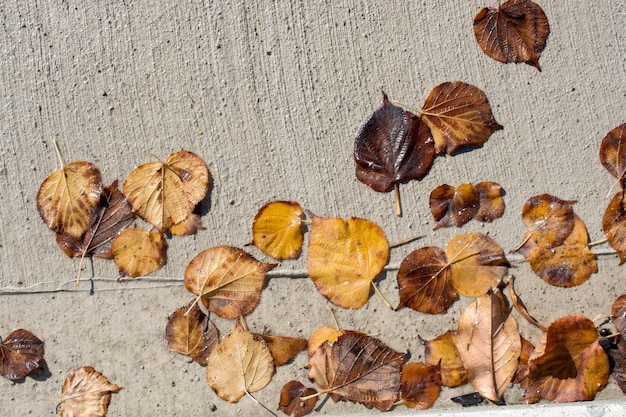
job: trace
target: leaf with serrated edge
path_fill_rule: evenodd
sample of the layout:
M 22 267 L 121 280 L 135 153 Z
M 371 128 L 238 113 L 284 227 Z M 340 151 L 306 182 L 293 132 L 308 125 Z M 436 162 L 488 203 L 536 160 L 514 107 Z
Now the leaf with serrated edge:
M 68 374 L 63 385 L 60 404 L 58 410 L 60 417 L 80 417 L 84 416 L 95 417 L 102 417 L 106 415 L 111 397 L 111 393 L 120 391 L 122 387 L 113 384 L 103 375 L 90 366 L 84 366 L 73 371 Z

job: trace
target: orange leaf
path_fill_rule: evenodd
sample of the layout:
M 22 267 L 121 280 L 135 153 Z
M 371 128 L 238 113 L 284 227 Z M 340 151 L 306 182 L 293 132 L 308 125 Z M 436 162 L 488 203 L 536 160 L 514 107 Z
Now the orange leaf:
M 441 249 L 434 247 L 424 247 L 411 252 L 401 263 L 397 277 L 400 299 L 399 305 L 395 308 L 398 310 L 404 307 L 408 307 L 421 312 L 432 314 L 439 314 L 445 312 L 458 298 L 458 294 L 451 281 L 446 256 Z
M 503 195 L 504 191 L 500 185 L 494 182 L 481 182 L 475 185 L 476 190 L 478 191 L 480 204 L 479 205 L 479 209 L 474 218 L 479 221 L 484 222 L 491 222 L 496 219 L 501 217 L 504 214 L 505 206 Z
M 219 343 L 219 332 L 217 328 L 201 310 L 193 302 L 176 310 L 168 319 L 165 335 L 170 350 L 188 356 L 194 361 L 206 366 L 206 360 L 211 351 Z
M 336 329 L 336 328 L 328 326 L 323 326 L 314 330 L 311 334 L 308 341 L 308 354 L 310 358 L 320 346 L 326 342 L 332 345 L 336 342 L 339 336 L 343 334 L 345 330 Z
M 616 250 L 620 257 L 620 266 L 626 261 L 626 195 L 624 191 L 619 191 L 613 198 L 606 209 L 602 221 L 602 227 L 610 245 Z
M 269 264 L 258 261 L 253 257 L 241 249 L 227 246 L 218 246 L 201 251 L 187 266 L 184 279 L 186 288 L 199 297 L 208 309 L 222 317 L 232 319 L 249 314 L 258 303 L 265 280 L 266 273 L 277 265 Z
M 521 351 L 521 340 L 516 322 L 509 309 L 501 292 L 497 290 L 489 295 L 485 295 L 475 300 L 460 317 L 458 330 L 455 339 L 455 343 L 463 363 L 468 372 L 468 378 L 477 391 L 484 397 L 495 402 L 500 401 L 504 392 L 508 387 L 516 371 Z
M 575 219 L 572 205 L 577 201 L 572 201 L 562 200 L 554 196 L 546 194 L 531 197 L 524 205 L 522 211 L 522 219 L 530 234 L 530 238 L 541 248 L 549 249 L 561 245 L 570 234 L 574 227 Z
M 526 63 L 535 67 L 541 71 L 538 61 L 541 53 L 545 48 L 550 29 L 547 18 L 541 7 L 529 0 L 510 0 L 495 8 L 482 8 L 474 18 L 474 33 L 477 41 L 484 53 L 497 61 L 505 63 Z
M 78 161 L 70 163 L 49 175 L 40 186 L 37 196 L 37 209 L 42 218 L 49 228 L 58 233 L 67 234 L 76 239 L 80 239 L 90 225 L 94 209 L 99 204 L 102 191 L 101 175 L 97 167 L 89 162 Z
M 400 393 L 401 401 L 405 406 L 419 410 L 424 410 L 430 408 L 439 396 L 441 389 L 441 378 L 439 365 L 429 365 L 415 362 L 404 365 L 402 369 L 400 389 Z
M 425 351 L 424 358 L 426 363 L 432 365 L 440 364 L 441 382 L 443 386 L 453 388 L 464 385 L 468 382 L 467 375 L 467 371 L 464 367 L 455 344 L 454 338 L 456 333 L 448 330 L 446 333 L 430 341 L 423 341 Z
M 12 332 L 3 340 L 0 337 L 0 375 L 12 381 L 21 381 L 26 376 L 32 373 L 38 369 L 44 369 L 46 365 L 44 358 L 44 342 L 28 331 L 23 329 L 19 329 Z
M 624 175 L 626 172 L 626 123 L 624 123 L 610 131 L 603 139 L 600 146 L 599 156 L 602 164 L 609 172 L 610 174 L 619 179 L 623 189 L 624 187 Z
M 185 236 L 195 234 L 199 230 L 204 230 L 205 228 L 202 224 L 200 215 L 193 213 L 191 213 L 186 219 L 170 227 L 169 230 L 170 233 L 175 236 Z
M 300 417 L 309 414 L 314 408 L 318 398 L 317 395 L 301 402 L 300 398 L 310 396 L 317 393 L 316 389 L 306 387 L 298 381 L 293 380 L 285 384 L 281 390 L 278 408 L 284 413 L 293 417 Z
M 252 243 L 264 253 L 278 260 L 295 259 L 300 256 L 304 238 L 302 221 L 304 214 L 302 209 L 298 203 L 287 201 L 275 201 L 267 204 L 261 208 L 255 217 L 253 225 L 253 239 Z
M 247 393 L 251 393 L 262 389 L 270 382 L 274 369 L 273 360 L 269 349 L 263 340 L 255 337 L 247 331 L 237 322 L 234 330 L 221 341 L 212 351 L 207 360 L 206 374 L 209 384 L 219 397 L 230 402 L 237 402 Z
M 142 165 L 134 169 L 127 177 L 122 190 L 136 213 L 145 220 L 156 227 L 159 231 L 164 232 L 172 226 L 184 221 L 193 211 L 195 207 L 207 194 L 209 187 L 210 176 L 207 166 L 201 158 L 191 152 L 182 150 L 178 152 L 171 154 L 165 162 L 153 162 Z
M 324 218 L 313 216 L 309 236 L 307 267 L 308 273 L 319 291 L 334 304 L 346 308 L 359 308 L 367 302 L 374 280 L 388 262 L 389 252 L 389 246 L 383 231 L 374 223 L 364 219 L 352 218 L 347 221 L 339 218 Z
M 435 87 L 428 96 L 420 113 L 422 120 L 427 124 L 431 131 L 435 142 L 435 152 L 452 154 L 461 147 L 479 147 L 486 141 L 492 133 L 503 128 L 493 117 L 486 95 L 477 87 L 459 81 L 455 82 L 446 82 Z
M 146 275 L 160 268 L 165 262 L 167 247 L 167 242 L 159 232 L 148 232 L 142 229 L 136 228 L 129 228 L 122 231 L 113 242 L 111 250 L 115 262 L 121 273 L 126 276 L 135 277 Z
M 445 184 L 434 189 L 430 195 L 430 204 L 431 212 L 437 222 L 433 228 L 435 230 L 441 227 L 449 227 L 453 226 L 460 227 L 471 220 L 478 213 L 480 200 L 478 192 L 470 183 L 464 183 L 455 188 Z
M 262 338 L 266 343 L 274 360 L 274 366 L 280 366 L 292 360 L 299 352 L 307 349 L 307 339 L 284 336 L 261 334 L 254 334 L 254 336 Z
M 111 393 L 118 392 L 123 388 L 113 384 L 103 375 L 90 366 L 84 366 L 73 371 L 68 374 L 64 382 L 62 390 L 61 401 L 58 407 L 58 412 L 61 417 L 79 417 L 83 416 L 98 417 L 102 417 L 106 415 L 111 397 Z

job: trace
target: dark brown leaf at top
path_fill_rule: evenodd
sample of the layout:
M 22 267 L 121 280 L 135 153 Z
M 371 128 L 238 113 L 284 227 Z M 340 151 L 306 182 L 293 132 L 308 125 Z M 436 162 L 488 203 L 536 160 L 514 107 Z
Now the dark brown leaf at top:
M 524 205 L 522 211 L 522 219 L 528 230 L 531 239 L 541 248 L 548 249 L 561 245 L 571 233 L 574 227 L 575 221 L 574 211 L 572 205 L 577 201 L 569 200 L 562 200 L 557 197 L 547 194 L 543 194 L 529 198 Z
M 610 245 L 616 250 L 620 257 L 620 265 L 626 261 L 626 193 L 623 191 L 619 191 L 613 198 L 607 207 L 603 216 L 602 223 L 602 227 Z
M 484 8 L 478 12 L 474 19 L 473 27 L 476 40 L 485 54 L 498 61 L 505 63 L 526 63 L 533 66 L 541 71 L 538 61 L 545 47 L 550 31 L 547 17 L 541 7 L 529 0 L 510 0 L 495 8 Z
M 0 339 L 0 375 L 12 381 L 19 381 L 36 370 L 45 368 L 44 351 L 44 342 L 39 339 L 29 331 L 22 329 L 18 329 L 9 334 L 4 340 Z
M 493 182 L 481 182 L 475 185 L 475 187 L 478 192 L 480 202 L 479 209 L 474 218 L 479 221 L 484 222 L 491 222 L 496 219 L 502 217 L 505 209 L 505 205 L 503 196 L 504 192 L 500 184 Z
M 437 222 L 433 228 L 435 230 L 442 227 L 449 227 L 453 226 L 460 227 L 474 218 L 474 216 L 478 213 L 480 201 L 478 192 L 475 187 L 468 183 L 460 184 L 456 189 L 446 184 L 442 185 L 434 189 L 430 195 L 430 202 L 431 212 Z
M 317 396 L 308 399 L 304 401 L 299 400 L 301 397 L 305 397 L 318 393 L 315 389 L 306 387 L 299 381 L 292 380 L 285 384 L 281 390 L 278 409 L 284 413 L 292 417 L 300 417 L 309 414 L 314 408 L 318 398 Z
M 626 180 L 624 176 L 626 172 L 626 123 L 624 123 L 610 131 L 603 139 L 601 143 L 599 155 L 602 165 L 608 170 L 610 174 L 619 179 L 622 188 L 625 187 Z
M 379 192 L 387 192 L 394 188 L 394 184 L 414 179 L 421 180 L 428 172 L 432 164 L 435 152 L 433 139 L 429 129 L 418 116 L 392 104 L 383 92 L 383 104 L 369 118 L 360 129 L 355 139 L 354 150 L 354 157 L 356 164 L 356 176 L 362 182 Z
M 114 181 L 110 186 L 104 188 L 101 197 L 100 202 L 94 213 L 88 229 L 79 240 L 68 234 L 57 233 L 57 243 L 66 254 L 71 257 L 92 256 L 107 259 L 112 259 L 111 246 L 114 239 L 125 229 L 135 225 L 135 216 L 130 205 L 123 194 L 118 188 L 118 182 Z

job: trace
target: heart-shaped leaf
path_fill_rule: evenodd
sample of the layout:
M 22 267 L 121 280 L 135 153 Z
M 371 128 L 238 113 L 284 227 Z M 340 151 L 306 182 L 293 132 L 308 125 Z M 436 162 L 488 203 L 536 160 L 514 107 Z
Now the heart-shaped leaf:
M 112 244 L 111 250 L 114 260 L 122 275 L 133 277 L 144 276 L 158 269 L 165 263 L 167 248 L 167 243 L 162 234 L 158 232 L 149 232 L 139 228 L 127 228 L 120 233 L 115 239 Z
M 253 239 L 252 243 L 264 253 L 278 260 L 295 259 L 300 256 L 304 238 L 302 221 L 304 216 L 304 212 L 298 203 L 289 201 L 274 201 L 267 204 L 260 209 L 255 217 L 253 225 Z
M 123 388 L 112 383 L 101 373 L 89 366 L 84 366 L 73 371 L 68 374 L 63 384 L 61 399 L 58 409 L 59 417 L 78 417 L 82 416 L 99 417 L 104 417 L 107 413 L 111 398 L 111 393 L 118 392 Z

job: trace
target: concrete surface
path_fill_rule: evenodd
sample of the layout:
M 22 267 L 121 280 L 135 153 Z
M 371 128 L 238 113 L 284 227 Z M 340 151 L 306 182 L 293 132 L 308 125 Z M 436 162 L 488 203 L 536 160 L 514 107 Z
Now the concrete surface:
M 520 243 L 524 230 L 519 211 L 529 196 L 545 193 L 578 200 L 574 210 L 586 223 L 592 241 L 602 239 L 601 219 L 613 179 L 598 162 L 599 141 L 613 128 L 625 122 L 626 86 L 626 4 L 622 1 L 540 1 L 553 30 L 540 61 L 543 73 L 527 65 L 501 64 L 484 55 L 473 38 L 472 21 L 476 11 L 497 1 L 323 2 L 251 1 L 247 2 L 3 1 L 0 5 L 0 337 L 19 327 L 29 329 L 45 341 L 50 376 L 16 384 L 0 379 L 0 409 L 3 415 L 53 415 L 65 375 L 78 366 L 92 365 L 125 389 L 113 396 L 109 416 L 261 415 L 265 412 L 246 397 L 234 405 L 220 400 L 207 385 L 203 368 L 168 350 L 163 336 L 167 316 L 192 298 L 181 283 L 185 266 L 201 249 L 224 244 L 240 246 L 250 241 L 253 216 L 264 203 L 277 199 L 294 200 L 318 216 L 365 217 L 380 225 L 392 243 L 423 232 L 424 239 L 394 250 L 379 287 L 397 305 L 396 269 L 399 263 L 411 250 L 428 245 L 443 246 L 457 232 L 486 232 L 508 251 Z M 77 289 L 73 284 L 79 262 L 64 255 L 36 211 L 35 197 L 40 184 L 58 165 L 50 142 L 57 137 L 66 161 L 89 160 L 99 167 L 106 183 L 125 178 L 133 167 L 151 161 L 148 151 L 163 158 L 182 148 L 199 154 L 209 165 L 214 182 L 204 223 L 207 229 L 194 236 L 169 240 L 168 265 L 146 278 L 118 283 L 114 264 L 97 260 L 93 263 L 93 296 L 86 278 Z M 352 155 L 354 134 L 381 101 L 381 89 L 394 99 L 419 109 L 433 86 L 456 79 L 472 84 L 485 91 L 497 121 L 504 126 L 481 149 L 437 159 L 429 175 L 422 181 L 401 186 L 405 217 L 393 216 L 393 195 L 376 193 L 356 180 Z M 532 314 L 544 324 L 566 314 L 580 313 L 592 318 L 609 311 L 612 301 L 624 291 L 624 270 L 607 244 L 595 247 L 600 271 L 579 287 L 564 290 L 546 285 L 519 257 L 512 255 L 518 290 Z M 258 308 L 247 319 L 252 330 L 307 337 L 316 326 L 331 324 L 324 299 L 305 276 L 305 253 L 298 261 L 283 262 L 272 275 Z M 374 333 L 397 350 L 409 349 L 415 361 L 424 354 L 418 336 L 431 339 L 456 326 L 457 316 L 471 300 L 463 299 L 442 316 L 428 316 L 410 310 L 388 311 L 375 295 L 360 311 L 335 309 L 340 326 Z M 469 223 L 462 228 L 433 230 L 427 196 L 436 185 L 497 181 L 506 189 L 506 215 L 491 224 Z M 254 396 L 274 410 L 281 386 L 291 378 L 306 382 L 306 355 L 299 355 L 292 364 L 278 369 L 271 384 Z M 608 416 L 623 412 L 624 396 L 613 382 L 598 397 Z M 317 414 L 375 414 L 358 404 L 325 402 Z M 448 398 L 473 390 L 467 386 L 443 392 L 433 411 L 461 409 Z M 521 332 L 534 343 L 539 333 L 520 318 Z M 588 416 L 595 402 L 562 409 Z M 234 323 L 215 319 L 224 336 Z M 512 403 L 521 395 L 513 388 L 507 396 Z M 529 416 L 538 408 L 521 408 Z M 92 275 L 88 263 L 82 277 Z M 408 414 L 399 406 L 392 414 Z M 496 413 L 507 409 L 484 406 Z

